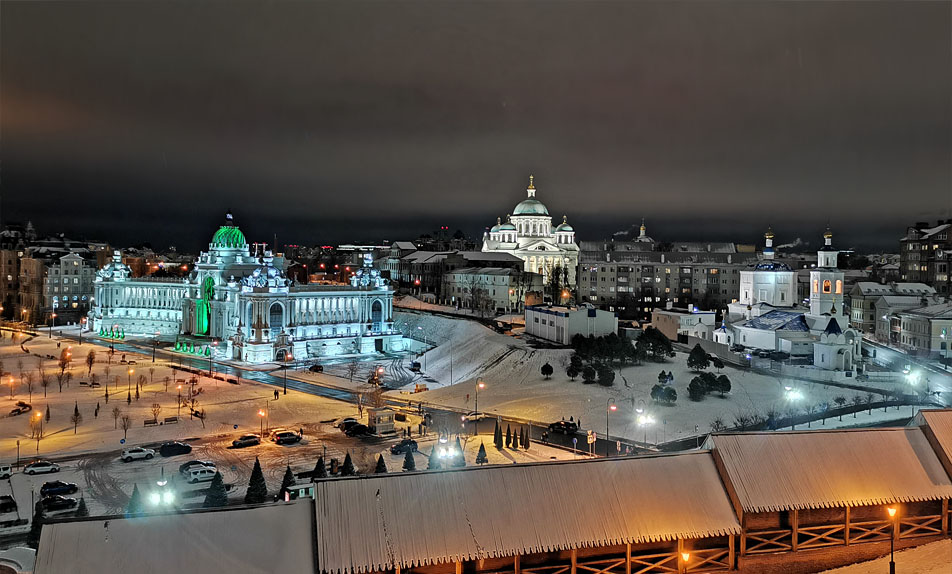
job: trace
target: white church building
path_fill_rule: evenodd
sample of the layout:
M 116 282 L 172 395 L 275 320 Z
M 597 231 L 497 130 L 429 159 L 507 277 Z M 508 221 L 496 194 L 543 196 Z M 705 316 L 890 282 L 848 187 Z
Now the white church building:
M 844 273 L 837 268 L 838 251 L 832 246 L 832 234 L 828 229 L 824 234 L 824 245 L 818 252 L 817 267 L 810 272 L 810 295 L 808 308 L 797 305 L 795 272 L 787 265 L 774 259 L 773 232 L 769 229 L 765 235 L 764 259 L 752 268 L 740 272 L 740 300 L 730 304 L 723 324 L 713 332 L 713 341 L 730 346 L 741 345 L 749 349 L 786 352 L 792 356 L 811 357 L 813 366 L 826 370 L 851 371 L 855 369 L 856 359 L 861 356 L 861 334 L 851 327 L 844 311 L 843 292 Z
M 88 314 L 88 328 L 106 338 L 133 335 L 176 340 L 176 350 L 194 352 L 198 349 L 212 349 L 219 356 L 251 363 L 259 363 L 292 358 L 298 360 L 331 356 L 403 351 L 405 341 L 393 326 L 393 290 L 365 257 L 364 266 L 351 277 L 350 284 L 297 284 L 285 276 L 287 263 L 282 256 L 266 251 L 260 256 L 251 253 L 248 243 L 229 212 L 224 223 L 215 233 L 207 251 L 200 254 L 187 278 L 132 277 L 129 267 L 123 264 L 119 252 L 114 253 L 113 261 L 98 271 L 94 284 L 95 305 Z
M 484 234 L 482 251 L 509 253 L 522 259 L 524 263 L 524 271 L 542 274 L 544 283 L 548 283 L 553 272 L 557 267 L 566 278 L 562 280 L 571 286 L 575 286 L 579 255 L 579 248 L 575 241 L 575 232 L 564 215 L 561 223 L 553 228 L 552 219 L 546 206 L 536 198 L 536 188 L 534 184 L 534 177 L 530 175 L 527 190 L 527 198 L 516 205 L 511 215 L 507 215 L 505 223 L 499 217 L 496 224 Z

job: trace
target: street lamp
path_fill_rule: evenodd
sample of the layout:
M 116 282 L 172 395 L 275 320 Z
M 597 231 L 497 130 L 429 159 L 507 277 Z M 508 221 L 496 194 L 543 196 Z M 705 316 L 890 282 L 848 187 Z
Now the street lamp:
M 420 330 L 423 336 L 424 340 L 425 347 L 428 347 L 427 339 L 426 334 L 421 325 L 416 328 Z M 424 370 L 425 372 L 427 368 L 426 365 L 426 360 L 427 362 L 426 353 L 427 349 L 425 348 L 423 353 L 424 363 Z
M 134 372 L 134 369 L 130 368 L 129 368 L 127 374 L 128 372 L 127 383 L 127 391 L 131 393 L 131 376 Z
M 209 378 L 212 378 L 213 374 L 213 365 L 212 361 L 215 353 L 213 348 L 209 354 Z M 211 347 L 217 348 L 218 342 L 216 340 L 211 343 Z
M 680 558 L 681 558 L 684 566 L 684 570 L 685 574 L 688 572 L 689 565 L 689 561 L 691 556 L 689 552 L 681 552 L 680 554 Z
M 478 436 L 478 425 L 481 414 L 478 408 L 478 401 L 479 391 L 481 388 L 485 388 L 485 383 L 478 380 L 476 385 L 475 398 L 475 407 L 476 417 L 474 421 L 474 436 Z
M 263 437 L 263 426 L 264 418 L 266 415 L 265 411 L 261 409 L 259 409 L 258 413 L 257 413 L 259 417 L 259 436 Z
M 889 568 L 890 574 L 895 574 L 894 549 L 894 543 L 896 532 L 896 525 L 897 507 L 892 506 L 886 508 L 892 527 L 892 532 L 890 532 L 890 557 Z
M 57 315 L 55 312 L 51 314 L 51 321 L 49 331 L 49 338 L 52 339 L 52 330 L 55 324 L 55 317 L 56 319 Z
M 83 331 L 88 319 L 86 318 L 88 317 L 82 317 L 80 321 L 79 342 L 79 346 L 83 345 L 82 344 L 82 341 Z
M 38 456 L 40 439 L 42 438 L 43 416 L 43 411 L 37 411 L 36 415 L 39 425 L 39 431 L 37 435 L 37 441 L 36 452 Z
M 177 401 L 177 416 L 180 416 L 181 398 L 181 391 L 182 387 L 180 383 L 179 385 L 177 385 L 178 396 Z
M 293 356 L 289 353 L 285 354 L 284 367 L 284 385 L 283 394 L 287 395 L 287 365 L 289 360 L 293 360 Z
M 154 334 L 152 349 L 152 362 L 155 363 L 156 349 L 157 344 L 160 333 L 161 332 L 157 331 Z
M 607 403 L 606 416 L 606 457 L 610 455 L 610 449 L 609 426 L 609 417 L 611 412 L 617 410 L 617 407 L 613 398 L 609 398 Z

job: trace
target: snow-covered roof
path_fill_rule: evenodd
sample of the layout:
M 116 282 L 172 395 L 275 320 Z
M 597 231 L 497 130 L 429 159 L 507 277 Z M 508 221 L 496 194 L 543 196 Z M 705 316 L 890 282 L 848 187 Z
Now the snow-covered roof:
M 392 246 L 400 250 L 407 250 L 412 251 L 418 249 L 412 242 L 408 241 L 397 241 L 392 244 Z
M 145 516 L 132 518 L 114 517 L 48 524 L 43 527 L 34 570 L 35 574 L 90 574 L 133 571 L 174 573 L 197 572 L 204 574 L 259 574 L 271 572 L 313 572 L 314 566 L 313 508 L 310 500 L 301 500 L 293 503 L 241 509 L 220 509 L 204 512 Z
M 320 481 L 316 489 L 317 534 L 319 571 L 323 573 L 365 572 L 456 561 L 555 551 L 595 546 L 715 536 L 739 532 L 740 528 L 709 451 L 673 455 L 512 465 L 430 472 L 392 474 Z
M 926 434 L 947 470 L 952 476 L 952 409 L 934 410 L 921 410 L 914 420 L 915 423 L 928 427 Z
M 913 309 L 909 309 L 903 312 L 902 315 L 916 315 L 933 319 L 940 318 L 952 318 L 952 303 L 942 303 L 940 304 L 935 304 Z
M 805 321 L 801 312 L 791 311 L 772 310 L 767 313 L 749 320 L 742 325 L 742 327 L 771 331 L 782 330 L 807 332 L 809 328 Z
M 797 509 L 872 505 L 952 498 L 952 483 L 920 428 L 890 428 L 853 430 L 715 434 L 710 438 L 716 455 L 722 461 L 726 476 L 744 512 L 765 512 Z

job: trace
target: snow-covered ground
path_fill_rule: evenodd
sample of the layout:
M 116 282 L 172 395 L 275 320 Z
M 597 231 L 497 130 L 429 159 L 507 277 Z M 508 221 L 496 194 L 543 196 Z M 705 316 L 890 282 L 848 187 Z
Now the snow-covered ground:
M 548 423 L 561 418 L 581 418 L 583 427 L 605 433 L 607 415 L 611 435 L 652 443 L 694 435 L 696 425 L 698 432 L 707 432 L 716 418 L 733 427 L 736 416 L 753 413 L 764 415 L 772 410 L 781 415 L 791 412 L 802 413 L 807 406 L 825 403 L 835 406 L 833 399 L 842 395 L 850 404 L 855 396 L 865 397 L 867 393 L 825 384 L 764 375 L 730 367 L 722 370 L 732 381 L 732 392 L 724 397 L 713 394 L 699 402 L 689 401 L 686 387 L 695 374 L 686 367 L 686 355 L 681 353 L 665 362 L 625 367 L 617 372 L 614 386 L 584 385 L 579 378 L 572 382 L 564 372 L 572 351 L 565 349 L 535 349 L 524 340 L 500 334 L 474 321 L 436 316 L 427 313 L 397 312 L 394 319 L 407 331 L 419 334 L 436 347 L 426 353 L 424 373 L 413 382 L 425 382 L 431 390 L 413 395 L 412 399 L 465 410 L 474 409 L 476 400 L 475 385 L 477 378 L 486 384 L 479 394 L 479 411 Z M 811 428 L 829 428 L 867 425 L 910 416 L 910 407 L 858 414 L 811 424 Z M 678 399 L 674 406 L 657 405 L 650 398 L 650 388 L 657 383 L 660 370 L 673 372 Z M 638 408 L 645 409 L 653 421 L 646 426 L 638 423 Z M 549 363 L 556 373 L 546 381 L 539 372 L 544 363 Z M 609 414 L 608 405 L 613 399 L 617 409 Z M 786 391 L 788 385 L 795 394 Z
M 895 554 L 896 571 L 905 573 L 926 574 L 947 574 L 952 571 L 952 539 L 939 541 L 900 551 Z M 889 572 L 889 555 L 880 558 L 835 569 L 825 571 L 821 574 L 880 574 Z

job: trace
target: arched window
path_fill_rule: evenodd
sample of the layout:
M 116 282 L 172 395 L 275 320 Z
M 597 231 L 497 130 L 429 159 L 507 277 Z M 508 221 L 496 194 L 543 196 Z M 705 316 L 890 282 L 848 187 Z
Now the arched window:
M 836 280 L 836 284 L 835 291 L 836 294 L 842 294 L 842 280 Z
M 278 303 L 273 303 L 269 310 L 269 328 L 274 331 L 281 329 L 283 322 L 283 307 Z
M 814 280 L 813 283 L 813 291 L 814 293 L 818 293 L 819 292 L 818 287 L 818 280 Z
M 824 280 L 823 283 L 823 293 L 831 293 L 832 291 L 832 285 L 830 280 Z

